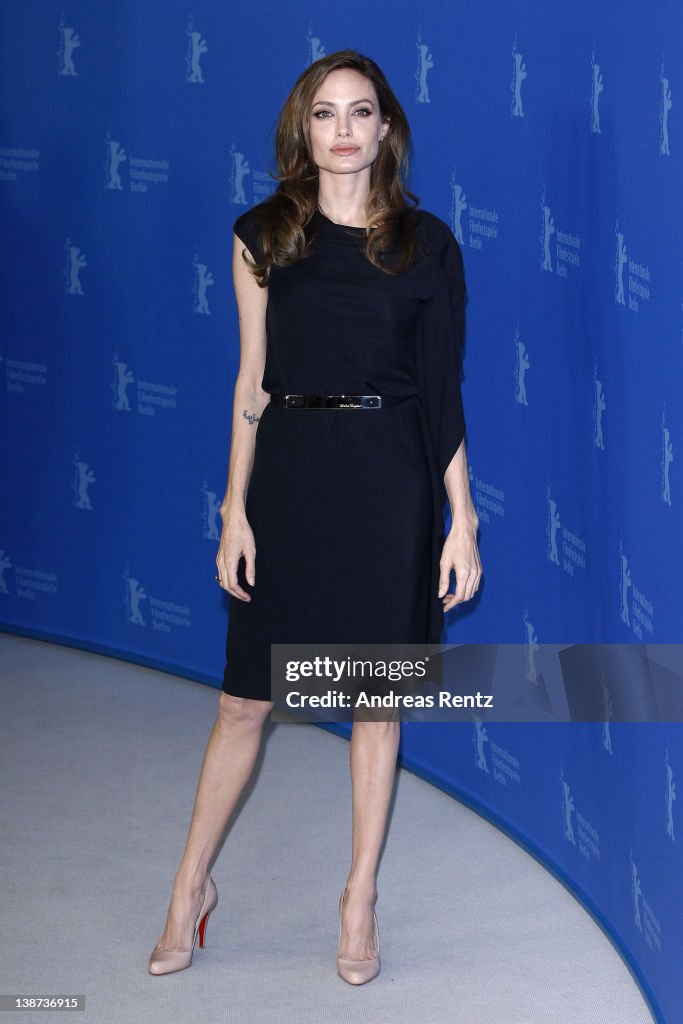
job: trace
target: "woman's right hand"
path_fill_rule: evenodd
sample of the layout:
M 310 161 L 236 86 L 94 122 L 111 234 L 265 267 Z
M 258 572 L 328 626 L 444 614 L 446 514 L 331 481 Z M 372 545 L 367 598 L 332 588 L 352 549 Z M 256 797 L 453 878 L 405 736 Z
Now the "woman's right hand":
M 224 516 L 220 544 L 216 559 L 220 586 L 230 594 L 249 603 L 252 597 L 239 585 L 237 575 L 238 563 L 243 555 L 245 559 L 245 574 L 250 586 L 255 586 L 255 556 L 256 552 L 254 535 L 244 512 L 231 511 Z

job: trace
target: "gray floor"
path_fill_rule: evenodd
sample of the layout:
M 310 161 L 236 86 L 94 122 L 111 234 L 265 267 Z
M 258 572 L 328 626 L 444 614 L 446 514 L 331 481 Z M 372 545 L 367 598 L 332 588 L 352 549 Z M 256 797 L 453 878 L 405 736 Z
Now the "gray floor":
M 388 840 L 379 873 L 377 913 L 381 938 L 382 972 L 372 983 L 354 989 L 336 975 L 337 898 L 348 867 L 350 840 L 350 788 L 347 741 L 309 724 L 269 724 L 255 776 L 213 870 L 220 900 L 208 923 L 205 949 L 196 948 L 190 969 L 158 978 L 147 974 L 147 956 L 162 931 L 176 867 L 183 848 L 204 747 L 214 719 L 218 690 L 116 660 L 43 642 L 0 634 L 2 788 L 0 993 L 86 995 L 86 1013 L 59 1013 L 59 1020 L 174 1024 L 328 1022 L 457 1024 L 650 1024 L 652 1016 L 621 958 L 587 913 L 547 871 L 489 823 L 409 772 L 399 771 Z M 34 1024 L 56 1020 L 55 1013 L 34 1010 L 27 1019 Z

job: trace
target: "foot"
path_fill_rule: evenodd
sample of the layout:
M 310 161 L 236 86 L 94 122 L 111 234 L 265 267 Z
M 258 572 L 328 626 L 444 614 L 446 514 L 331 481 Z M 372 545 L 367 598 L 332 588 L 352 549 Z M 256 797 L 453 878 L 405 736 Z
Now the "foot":
M 189 884 L 176 880 L 164 930 L 154 949 L 162 949 L 170 951 L 190 951 L 194 934 L 194 928 L 203 903 L 209 878 L 208 873 L 198 889 L 197 883 Z
M 374 958 L 379 954 L 375 944 L 373 913 L 377 897 L 376 889 L 371 888 L 347 885 L 342 907 L 342 927 L 338 955 L 344 959 L 361 960 Z

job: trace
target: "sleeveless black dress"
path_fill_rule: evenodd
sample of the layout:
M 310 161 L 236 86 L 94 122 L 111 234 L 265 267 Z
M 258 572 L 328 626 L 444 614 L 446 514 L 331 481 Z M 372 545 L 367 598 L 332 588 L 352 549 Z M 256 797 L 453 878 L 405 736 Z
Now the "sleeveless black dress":
M 364 229 L 338 225 L 317 212 L 313 224 L 316 237 L 311 254 L 291 267 L 271 267 L 266 318 L 267 350 L 262 388 L 274 394 L 370 394 L 406 396 L 406 401 L 379 409 L 296 409 L 267 404 L 257 425 L 253 466 L 246 497 L 246 514 L 255 538 L 255 586 L 246 581 L 244 557 L 238 564 L 238 582 L 252 597 L 248 603 L 230 595 L 223 691 L 241 697 L 270 701 L 270 643 L 440 643 L 445 618 L 438 594 L 439 562 L 444 539 L 444 473 L 465 434 L 459 375 L 466 291 L 460 246 L 446 223 L 430 212 L 415 210 L 421 252 L 406 273 L 391 276 L 370 264 L 363 252 Z M 260 203 L 237 218 L 233 230 L 253 255 L 260 254 Z

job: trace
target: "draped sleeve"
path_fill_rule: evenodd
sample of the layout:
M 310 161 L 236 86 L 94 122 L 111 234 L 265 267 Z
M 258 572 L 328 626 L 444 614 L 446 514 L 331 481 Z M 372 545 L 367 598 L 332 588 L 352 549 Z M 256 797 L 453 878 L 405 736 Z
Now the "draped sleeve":
M 444 474 L 465 436 L 465 420 L 460 385 L 461 352 L 464 341 L 466 289 L 462 253 L 459 245 L 449 226 L 434 215 L 427 215 L 427 242 L 433 274 L 433 293 L 419 305 L 416 332 L 416 382 L 426 421 L 429 440 L 438 471 L 442 504 L 446 497 Z
M 255 260 L 260 261 L 263 255 L 261 240 L 261 234 L 262 226 L 260 213 L 262 204 L 258 204 L 237 217 L 233 225 L 233 231 L 249 250 Z

